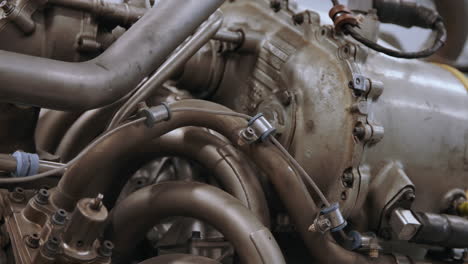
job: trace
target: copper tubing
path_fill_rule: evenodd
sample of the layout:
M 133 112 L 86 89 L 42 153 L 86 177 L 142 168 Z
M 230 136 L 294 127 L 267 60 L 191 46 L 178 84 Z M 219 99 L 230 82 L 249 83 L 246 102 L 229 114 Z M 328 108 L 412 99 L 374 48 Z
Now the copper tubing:
M 223 4 L 224 0 L 173 0 L 163 1 L 149 11 L 100 56 L 92 60 L 81 63 L 74 63 L 58 61 L 4 51 L 0 51 L 0 77 L 2 84 L 0 91 L 2 95 L 1 100 L 59 110 L 85 110 L 97 108 L 113 103 L 136 87 L 141 80 L 159 67 L 174 50 L 186 39 L 219 7 Z
M 149 259 L 139 263 L 140 264 L 221 264 L 221 263 L 212 259 L 207 258 L 198 256 L 182 254 L 170 254 L 168 255 L 164 255 Z
M 317 215 L 318 209 L 308 192 L 306 187 L 281 153 L 269 142 L 254 145 L 240 144 L 239 131 L 247 126 L 247 121 L 236 117 L 215 115 L 207 113 L 185 111 L 183 112 L 173 112 L 170 120 L 159 124 L 151 129 L 140 123 L 123 129 L 98 145 L 67 171 L 59 183 L 58 187 L 51 197 L 52 201 L 57 207 L 64 208 L 71 211 L 78 200 L 83 197 L 90 197 L 107 189 L 115 181 L 113 177 L 125 168 L 129 153 L 134 153 L 136 146 L 140 146 L 149 141 L 177 128 L 187 126 L 199 126 L 208 128 L 218 132 L 229 139 L 232 143 L 250 157 L 252 161 L 262 169 L 274 186 L 298 231 L 301 235 L 312 256 L 320 263 L 396 263 L 392 257 L 381 257 L 375 261 L 354 252 L 347 251 L 333 241 L 331 237 L 320 234 L 309 232 L 308 229 Z M 211 102 L 196 100 L 186 100 L 172 104 L 171 109 L 190 107 L 219 111 L 231 111 L 227 108 Z
M 67 112 L 48 110 L 45 114 L 40 116 L 36 129 L 35 134 L 35 138 L 37 147 L 42 150 L 46 151 L 50 153 L 54 153 L 63 136 L 64 136 L 66 132 L 75 121 L 80 116 L 81 112 Z
M 223 191 L 210 185 L 192 182 L 168 182 L 147 187 L 135 192 L 120 203 L 113 210 L 109 230 L 111 238 L 115 245 L 113 256 L 113 263 L 128 263 L 128 258 L 139 241 L 144 238 L 147 231 L 156 224 L 169 217 L 176 216 L 192 217 L 206 222 L 212 225 L 223 234 L 233 245 L 239 257 L 241 263 L 248 264 L 277 264 L 286 263 L 279 247 L 269 230 L 244 206 L 235 198 Z

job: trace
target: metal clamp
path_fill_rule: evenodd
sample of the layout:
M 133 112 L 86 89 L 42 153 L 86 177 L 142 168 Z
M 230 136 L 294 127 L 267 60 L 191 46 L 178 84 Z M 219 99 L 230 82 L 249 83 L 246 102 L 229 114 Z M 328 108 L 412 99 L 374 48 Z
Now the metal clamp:
M 242 137 L 250 144 L 260 140 L 264 143 L 268 137 L 276 132 L 276 128 L 272 126 L 268 120 L 264 116 L 261 112 L 251 119 L 248 123 L 248 127 L 241 131 Z
M 330 206 L 325 208 L 321 210 L 318 216 L 314 221 L 314 223 L 310 226 L 309 231 L 315 232 L 319 232 L 324 233 L 328 231 L 335 232 L 339 231 L 346 227 L 347 223 L 342 214 L 339 208 L 339 204 L 335 203 Z
M 147 127 L 151 128 L 157 123 L 163 121 L 168 121 L 171 117 L 171 111 L 168 104 L 164 103 L 160 104 L 162 105 L 154 106 L 155 107 L 141 109 L 139 113 L 143 116 L 146 117 L 145 124 Z

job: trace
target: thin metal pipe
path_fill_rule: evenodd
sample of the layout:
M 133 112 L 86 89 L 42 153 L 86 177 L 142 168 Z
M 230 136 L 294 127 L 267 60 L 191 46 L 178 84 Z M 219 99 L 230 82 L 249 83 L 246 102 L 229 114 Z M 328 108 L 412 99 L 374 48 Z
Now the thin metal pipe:
M 109 125 L 107 130 L 112 129 L 131 115 L 136 108 L 138 103 L 143 102 L 163 84 L 173 76 L 176 71 L 183 67 L 190 58 L 216 34 L 222 25 L 223 19 L 221 11 L 217 11 L 199 28 L 197 32 L 181 45 L 164 63 L 124 104 L 116 113 Z
M 130 175 L 139 168 L 157 157 L 170 156 L 180 156 L 197 162 L 212 172 L 224 189 L 238 199 L 258 216 L 261 221 L 269 228 L 270 220 L 269 211 L 264 192 L 255 172 L 244 155 L 226 141 L 219 138 L 204 128 L 188 127 L 175 130 L 155 140 L 148 142 L 136 149 L 130 160 L 126 161 L 126 170 L 122 170 L 118 177 L 121 188 L 126 183 Z M 107 107 L 86 112 L 75 122 L 64 137 L 58 149 L 57 153 L 64 163 L 74 157 L 103 132 L 108 119 L 114 108 L 109 111 Z M 121 189 L 115 181 L 109 193 L 105 193 L 106 205 L 112 207 Z M 176 110 L 199 111 L 203 109 L 179 108 Z M 219 113 L 226 113 L 225 110 Z
M 12 156 L 7 154 L 0 154 L 0 170 L 3 171 L 11 172 L 15 172 L 17 167 L 17 163 L 16 159 Z M 62 167 L 65 164 L 61 163 L 53 162 L 49 161 L 41 160 L 39 162 L 39 173 L 48 171 Z
M 370 259 L 357 253 L 346 250 L 339 245 L 328 235 L 310 232 L 309 227 L 316 217 L 319 210 L 300 177 L 291 166 L 288 160 L 279 149 L 270 142 L 250 145 L 243 142 L 239 135 L 241 130 L 247 127 L 247 122 L 244 118 L 216 115 L 201 111 L 176 112 L 178 108 L 194 108 L 217 111 L 232 111 L 225 107 L 211 102 L 196 100 L 186 100 L 171 104 L 169 108 L 174 109 L 170 120 L 148 129 L 143 123 L 134 124 L 118 131 L 114 135 L 103 140 L 89 151 L 73 166 L 66 173 L 51 196 L 52 203 L 61 208 L 73 210 L 74 205 L 80 198 L 92 196 L 107 189 L 114 181 L 115 175 L 119 175 L 119 171 L 125 169 L 128 153 L 132 153 L 137 148 L 147 142 L 179 127 L 192 126 L 206 127 L 218 132 L 230 140 L 235 146 L 241 150 L 262 170 L 272 183 L 293 222 L 304 241 L 315 261 L 319 263 L 376 263 L 380 264 L 395 263 L 395 258 L 383 256 L 375 260 Z
M 52 4 L 85 11 L 90 12 L 95 15 L 107 21 L 114 22 L 122 26 L 130 26 L 143 16 L 149 9 L 137 7 L 126 3 L 110 3 L 105 1 L 95 0 L 49 0 L 48 3 Z
M 169 254 L 167 255 L 163 255 L 149 259 L 139 263 L 140 264 L 221 264 L 221 263 L 215 260 L 203 257 L 191 255 L 181 254 Z
M 230 43 L 239 45 L 242 44 L 243 40 L 243 34 L 239 32 L 228 31 L 226 30 L 223 30 L 219 31 L 214 35 L 212 39 L 224 42 L 228 42 Z
M 113 210 L 108 232 L 110 240 L 114 241 L 115 246 L 113 256 L 113 264 L 128 263 L 129 257 L 138 243 L 153 226 L 168 217 L 179 216 L 192 217 L 207 222 L 221 232 L 234 247 L 241 263 L 248 264 L 281 264 L 286 263 L 279 247 L 270 231 L 243 205 L 236 199 L 220 189 L 210 185 L 192 182 L 167 182 L 146 187 L 132 194 L 116 206 Z
M 161 2 L 155 7 L 150 10 L 100 56 L 90 61 L 79 63 L 64 62 L 4 51 L 0 51 L 0 77 L 2 84 L 0 91 L 2 101 L 18 103 L 59 110 L 87 110 L 101 107 L 113 103 L 136 87 L 141 80 L 159 67 L 176 48 L 186 39 L 219 7 L 223 4 L 224 0 L 167 0 Z

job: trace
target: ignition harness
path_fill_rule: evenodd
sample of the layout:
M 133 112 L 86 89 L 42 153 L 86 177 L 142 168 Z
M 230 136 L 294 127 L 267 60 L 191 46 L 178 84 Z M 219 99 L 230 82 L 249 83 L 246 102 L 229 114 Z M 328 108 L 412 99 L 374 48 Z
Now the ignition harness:
M 350 238 L 343 230 L 347 224 L 339 208 L 338 203 L 330 204 L 330 203 L 315 182 L 295 159 L 289 153 L 273 135 L 276 130 L 262 114 L 258 114 L 254 117 L 241 113 L 230 111 L 219 111 L 189 107 L 184 107 L 173 109 L 172 110 L 168 104 L 164 103 L 150 108 L 147 107 L 140 109 L 139 114 L 142 117 L 124 124 L 110 131 L 105 133 L 90 144 L 74 158 L 63 166 L 59 168 L 27 177 L 19 178 L 0 178 L 0 184 L 8 184 L 29 182 L 62 173 L 68 168 L 74 164 L 99 143 L 122 129 L 139 123 L 143 123 L 150 128 L 156 124 L 161 122 L 170 120 L 173 112 L 182 112 L 186 111 L 238 117 L 249 121 L 247 127 L 241 132 L 241 136 L 251 144 L 258 141 L 265 142 L 269 139 L 303 176 L 298 179 L 300 180 L 306 179 L 307 183 L 311 186 L 320 198 L 325 207 L 321 209 L 317 217 L 311 225 L 310 230 L 324 233 L 328 231 L 335 232 L 344 240 L 351 241 L 354 246 L 349 249 L 355 249 L 360 247 L 361 236 L 356 232 L 351 232 L 352 236 Z
M 393 57 L 409 59 L 423 58 L 431 56 L 445 44 L 447 37 L 447 32 L 442 18 L 436 11 L 426 7 L 414 5 L 414 12 L 410 13 L 415 17 L 412 17 L 412 25 L 416 25 L 423 28 L 431 29 L 436 32 L 435 40 L 431 46 L 421 51 L 413 52 L 405 52 L 384 47 L 362 35 L 355 27 L 359 28 L 358 20 L 353 16 L 351 11 L 345 6 L 340 4 L 338 0 L 332 0 L 333 6 L 329 13 L 330 18 L 333 20 L 336 30 L 341 31 L 352 36 L 356 40 L 369 48 Z M 391 22 L 397 22 L 392 17 Z

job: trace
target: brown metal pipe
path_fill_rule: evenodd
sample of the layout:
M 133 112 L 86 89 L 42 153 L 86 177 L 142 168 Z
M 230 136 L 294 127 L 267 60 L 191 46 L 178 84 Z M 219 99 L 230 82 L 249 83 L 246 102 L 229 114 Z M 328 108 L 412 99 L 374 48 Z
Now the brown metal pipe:
M 152 128 L 148 128 L 143 124 L 138 124 L 125 128 L 103 141 L 67 171 L 52 196 L 52 201 L 56 206 L 72 210 L 76 201 L 83 197 L 91 197 L 104 190 L 113 183 L 115 175 L 119 175 L 119 171 L 125 169 L 128 153 L 134 153 L 135 146 L 139 146 L 149 141 L 177 128 L 187 126 L 201 126 L 219 132 L 251 158 L 253 162 L 263 170 L 272 183 L 285 206 L 292 220 L 314 259 L 319 263 L 396 263 L 392 257 L 382 257 L 376 260 L 372 260 L 354 252 L 347 251 L 333 241 L 331 237 L 320 234 L 309 232 L 308 229 L 317 215 L 318 209 L 308 192 L 306 187 L 281 153 L 269 141 L 262 144 L 240 144 L 239 131 L 247 126 L 247 121 L 236 117 L 215 115 L 192 111 L 184 111 L 182 112 L 173 112 L 171 120 L 159 124 Z M 231 111 L 227 108 L 211 102 L 196 100 L 185 100 L 170 105 L 173 111 L 179 108 L 190 107 L 219 111 Z
M 221 263 L 215 260 L 203 257 L 191 255 L 181 254 L 167 254 L 169 255 L 164 255 L 149 259 L 139 263 L 140 264 L 221 264 Z
M 105 1 L 99 0 L 49 0 L 48 3 L 76 9 L 89 12 L 101 18 L 106 21 L 113 22 L 119 25 L 124 26 L 129 26 L 136 22 L 140 18 L 149 10 L 145 8 L 136 7 L 125 3 L 117 4 L 119 3 L 109 3 Z
M 197 162 L 207 169 L 211 171 L 226 191 L 238 199 L 246 206 L 253 211 L 266 226 L 270 227 L 270 216 L 264 192 L 255 172 L 244 155 L 228 142 L 214 135 L 205 129 L 194 127 L 187 127 L 172 131 L 152 141 L 147 142 L 135 149 L 131 158 L 125 162 L 127 170 L 123 170 L 117 178 L 119 183 L 113 182 L 113 188 L 105 195 L 108 207 L 113 205 L 121 189 L 133 172 L 148 162 L 158 157 L 171 156 L 180 156 Z M 67 132 L 59 146 L 57 153 L 64 163 L 74 157 L 104 130 L 110 114 L 115 109 L 106 109 L 102 108 L 85 112 Z
M 173 0 L 161 1 L 156 7 L 151 9 L 111 46 L 105 52 L 95 59 L 81 63 L 73 63 L 57 61 L 4 51 L 0 51 L 0 78 L 2 82 L 1 92 L 3 101 L 14 102 L 61 110 L 84 110 L 97 108 L 113 103 L 137 86 L 140 81 L 160 66 L 171 53 L 188 37 L 222 4 L 224 0 Z
M 147 187 L 135 192 L 120 203 L 113 210 L 110 225 L 111 240 L 114 241 L 115 246 L 113 258 L 113 263 L 128 263 L 127 258 L 132 252 L 135 246 L 155 224 L 169 217 L 176 216 L 192 217 L 206 222 L 212 225 L 224 235 L 233 245 L 242 263 L 247 264 L 277 264 L 286 263 L 279 247 L 269 230 L 243 205 L 235 198 L 223 191 L 210 185 L 192 182 L 168 182 Z
M 243 154 L 231 144 L 214 135 L 206 129 L 194 127 L 186 127 L 177 129 L 141 146 L 140 155 L 136 154 L 134 158 L 128 162 L 136 165 L 148 162 L 156 157 L 171 156 L 183 157 L 195 161 L 212 172 L 223 188 L 230 194 L 238 199 L 258 217 L 265 226 L 270 227 L 270 221 L 269 211 L 265 195 L 256 173 L 249 164 L 249 162 Z M 125 175 L 121 175 L 118 179 L 126 179 Z
M 41 115 L 38 122 L 35 133 L 35 137 L 36 145 L 39 149 L 46 151 L 50 153 L 54 153 L 62 138 L 70 127 L 78 118 L 81 114 L 81 112 L 67 112 L 48 110 L 45 114 Z
M 63 137 L 58 146 L 56 153 L 60 158 L 62 162 L 67 162 L 76 156 L 82 149 L 99 135 L 102 133 L 109 120 L 110 115 L 113 113 L 118 106 L 117 105 L 113 107 L 105 107 L 88 111 L 82 114 L 68 130 Z

